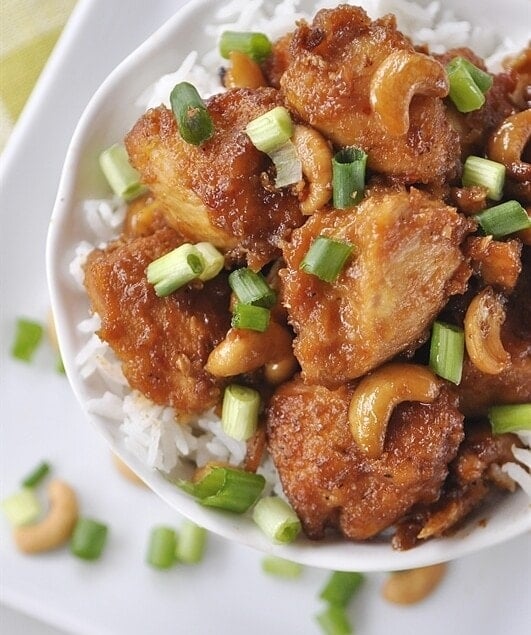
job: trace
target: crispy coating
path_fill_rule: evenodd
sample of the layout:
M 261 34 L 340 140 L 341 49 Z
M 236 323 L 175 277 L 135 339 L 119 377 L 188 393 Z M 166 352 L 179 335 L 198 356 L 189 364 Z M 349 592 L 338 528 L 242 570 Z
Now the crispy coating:
M 507 369 L 496 375 L 487 375 L 476 368 L 466 355 L 464 362 L 462 379 L 457 389 L 460 401 L 460 408 L 467 417 L 477 417 L 486 414 L 490 405 L 497 404 L 526 403 L 531 402 L 531 251 L 529 247 L 524 247 L 522 253 L 523 268 L 514 291 L 509 297 L 507 305 L 506 318 L 501 330 L 501 338 L 504 349 L 511 355 L 511 363 Z
M 163 106 L 149 111 L 141 117 L 126 137 L 125 142 L 132 163 L 165 209 L 168 222 L 191 241 L 207 240 L 221 248 L 246 253 L 250 265 L 258 269 L 278 254 L 278 242 L 288 234 L 289 230 L 303 223 L 296 196 L 286 188 L 279 190 L 272 188 L 264 174 L 272 166 L 268 157 L 254 147 L 244 130 L 248 122 L 281 103 L 278 92 L 272 88 L 234 89 L 211 97 L 206 104 L 216 129 L 212 138 L 200 146 L 189 145 L 181 138 L 173 113 Z
M 175 407 L 179 415 L 203 412 L 218 401 L 221 382 L 202 369 L 211 351 L 223 338 L 230 325 L 229 302 L 231 293 L 224 273 L 204 284 L 204 288 L 188 286 L 164 298 L 157 297 L 151 285 L 146 280 L 145 269 L 149 263 L 184 242 L 182 237 L 170 228 L 164 228 L 147 237 L 141 237 L 128 242 L 118 241 L 101 250 L 95 250 L 89 256 L 85 270 L 85 284 L 93 309 L 102 318 L 99 336 L 111 346 L 121 361 L 124 374 L 130 385 L 157 403 Z
M 268 446 L 279 473 L 284 492 L 301 520 L 305 532 L 310 538 L 321 539 L 327 528 L 338 528 L 348 539 L 361 540 L 373 537 L 404 516 L 414 504 L 435 502 L 447 474 L 447 465 L 455 456 L 463 435 L 463 417 L 455 407 L 455 400 L 445 388 L 433 404 L 405 403 L 395 409 L 390 420 L 382 457 L 369 460 L 358 448 L 349 430 L 347 414 L 352 389 L 344 386 L 332 391 L 322 386 L 307 385 L 298 379 L 280 387 L 273 396 L 266 413 Z
M 459 246 L 466 232 L 470 230 L 469 222 L 452 208 L 412 188 L 410 192 L 375 192 L 354 209 L 314 214 L 303 227 L 293 232 L 292 241 L 283 249 L 287 267 L 279 273 L 282 280 L 282 300 L 297 335 L 294 350 L 306 381 L 331 386 L 359 377 L 404 350 L 412 350 L 422 342 L 432 321 L 453 293 L 462 293 L 469 273 Z M 354 244 L 354 254 L 335 282 L 328 283 L 300 270 L 299 266 L 314 239 L 321 234 Z
M 440 183 L 458 174 L 460 150 L 457 134 L 450 124 L 442 98 L 414 95 L 409 108 L 410 130 L 396 137 L 388 133 L 372 110 L 370 100 L 370 85 L 375 72 L 388 55 L 397 50 L 414 51 L 411 42 L 397 30 L 394 16 L 389 15 L 372 22 L 362 8 L 341 5 L 335 9 L 319 11 L 311 24 L 300 23 L 291 40 L 289 63 L 280 80 L 281 87 L 288 105 L 292 110 L 339 146 L 356 145 L 368 152 L 368 166 L 375 171 L 388 175 L 403 183 Z M 279 57 L 279 66 L 287 60 L 285 55 Z

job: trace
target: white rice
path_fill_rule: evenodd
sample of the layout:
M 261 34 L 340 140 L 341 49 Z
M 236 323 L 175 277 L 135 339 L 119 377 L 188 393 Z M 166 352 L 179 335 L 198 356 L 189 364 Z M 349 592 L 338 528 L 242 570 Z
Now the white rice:
M 122 372 L 120 363 L 108 345 L 102 342 L 95 333 L 101 324 L 97 315 L 80 323 L 77 330 L 88 339 L 75 360 L 82 377 L 88 379 L 95 374 L 103 381 L 107 389 L 100 398 L 90 400 L 88 410 L 106 418 L 117 428 L 127 449 L 150 467 L 169 473 L 188 461 L 200 467 L 211 461 L 222 461 L 237 466 L 242 464 L 246 450 L 245 443 L 236 441 L 223 432 L 219 418 L 211 411 L 184 425 L 177 424 L 173 408 L 156 405 L 135 390 L 131 390 Z M 295 20 L 312 18 L 299 10 L 300 0 L 284 0 L 278 3 L 267 0 L 233 0 L 219 8 L 204 30 L 214 45 L 201 59 L 196 51 L 191 51 L 174 72 L 161 78 L 138 98 L 138 104 L 145 109 L 163 104 L 169 106 L 169 94 L 176 83 L 186 80 L 193 83 L 204 98 L 221 91 L 217 71 L 223 63 L 217 49 L 218 37 L 224 29 L 263 31 L 273 40 L 294 29 Z M 513 48 L 510 41 L 503 41 L 491 30 L 479 29 L 464 21 L 460 21 L 439 2 L 433 1 L 424 8 L 406 0 L 355 0 L 348 3 L 363 6 L 373 19 L 391 12 L 396 14 L 399 28 L 417 44 L 427 44 L 433 52 L 442 52 L 450 47 L 469 46 L 485 59 L 490 68 L 495 69 L 500 59 Z M 95 241 L 79 243 L 69 271 L 79 287 L 83 288 L 83 269 L 88 253 L 95 247 L 100 247 L 119 235 L 126 213 L 126 205 L 117 197 L 107 200 L 86 200 L 83 205 L 83 214 Z M 531 497 L 531 476 L 517 462 L 503 466 L 507 474 L 521 485 Z M 268 480 L 267 490 L 282 494 L 276 470 L 270 457 L 266 456 L 259 470 Z M 514 453 L 517 460 L 531 468 L 531 451 L 514 448 Z M 316 3 L 315 11 L 333 5 L 334 1 Z

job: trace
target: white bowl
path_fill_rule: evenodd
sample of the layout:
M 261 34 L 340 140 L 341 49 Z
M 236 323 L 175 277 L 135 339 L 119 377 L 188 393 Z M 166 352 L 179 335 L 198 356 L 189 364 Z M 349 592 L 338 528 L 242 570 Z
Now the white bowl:
M 51 298 L 61 350 L 67 374 L 74 391 L 89 420 L 117 454 L 162 498 L 176 510 L 209 530 L 234 541 L 305 564 L 331 569 L 372 571 L 406 569 L 453 559 L 507 540 L 531 529 L 531 517 L 529 501 L 522 492 L 507 496 L 469 520 L 466 526 L 451 537 L 429 541 L 405 552 L 395 552 L 387 542 L 354 543 L 342 541 L 314 542 L 301 538 L 289 546 L 274 546 L 248 518 L 205 508 L 165 479 L 162 474 L 144 465 L 125 448 L 115 423 L 86 411 L 87 402 L 102 395 L 104 388 L 95 377 L 83 381 L 74 361 L 87 339 L 74 327 L 89 315 L 89 300 L 72 282 L 68 266 L 76 245 L 87 238 L 87 226 L 79 215 L 80 204 L 86 198 L 109 197 L 108 188 L 97 166 L 97 158 L 101 150 L 121 139 L 140 115 L 142 110 L 136 103 L 140 95 L 158 78 L 175 70 L 191 48 L 204 52 L 214 47 L 202 32 L 203 25 L 212 20 L 213 3 L 208 0 L 192 0 L 130 56 L 109 76 L 91 100 L 79 122 L 68 151 L 49 230 L 47 249 L 47 267 Z M 459 0 L 444 0 L 444 10 L 455 8 L 456 16 L 481 27 L 495 25 L 501 35 L 510 35 L 516 47 L 523 45 L 528 37 L 528 22 L 522 18 L 528 14 L 529 0 L 509 0 L 501 6 L 498 0 L 483 1 L 479 12 L 477 3 L 463 3 Z M 311 13 L 315 3 L 310 0 L 303 0 L 300 5 Z

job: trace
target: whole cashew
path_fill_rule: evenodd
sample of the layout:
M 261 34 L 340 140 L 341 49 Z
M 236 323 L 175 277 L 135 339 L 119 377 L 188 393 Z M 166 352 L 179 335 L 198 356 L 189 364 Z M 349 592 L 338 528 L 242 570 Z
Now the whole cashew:
M 467 352 L 474 366 L 484 373 L 491 375 L 499 374 L 509 366 L 511 362 L 510 354 L 504 348 L 500 334 L 500 330 L 505 318 L 504 299 L 502 295 L 494 292 L 491 287 L 486 287 L 473 299 L 468 308 L 464 320 L 465 341 Z
M 303 197 L 300 203 L 300 208 L 303 214 L 310 215 L 322 208 L 330 199 L 332 191 L 332 150 L 324 137 L 314 129 L 303 125 L 295 125 L 292 140 L 295 146 L 297 155 L 301 161 L 303 174 L 306 178 L 307 186 L 303 191 Z
M 411 100 L 415 94 L 443 98 L 449 93 L 449 85 L 445 69 L 436 59 L 420 53 L 403 50 L 398 50 L 387 56 L 377 69 L 371 80 L 370 89 L 370 102 L 373 110 L 379 117 L 382 124 L 391 136 L 398 136 L 406 134 L 409 128 L 409 109 Z
M 289 330 L 275 322 L 271 322 L 265 332 L 260 332 L 244 329 L 237 329 L 231 328 L 223 341 L 218 344 L 209 355 L 205 368 L 208 372 L 217 377 L 229 377 L 255 370 L 269 363 L 279 362 L 293 357 L 292 344 L 292 337 Z
M 50 507 L 48 514 L 41 522 L 31 525 L 17 527 L 14 531 L 14 539 L 18 548 L 25 553 L 37 553 L 51 550 L 64 544 L 71 536 L 78 518 L 78 507 L 76 494 L 71 487 L 64 482 L 56 479 L 50 482 L 48 489 L 48 495 Z
M 431 404 L 439 394 L 441 383 L 431 371 L 426 367 L 418 365 L 398 363 L 391 363 L 381 367 L 371 374 L 365 377 L 356 387 L 351 399 L 348 416 L 351 432 L 359 448 L 370 458 L 377 458 L 382 454 L 388 421 L 395 406 L 404 401 L 417 401 Z
M 531 164 L 522 160 L 522 155 L 526 146 L 531 139 L 531 109 L 527 109 L 510 116 L 500 125 L 491 138 L 488 145 L 488 157 L 492 160 L 503 164 L 512 178 L 520 182 L 531 181 Z
M 232 51 L 229 55 L 231 66 L 226 72 L 223 81 L 225 87 L 229 89 L 232 88 L 258 88 L 262 86 L 267 86 L 267 82 L 258 63 L 251 59 L 249 56 L 237 51 Z
M 433 592 L 442 580 L 448 568 L 445 563 L 403 571 L 395 572 L 390 575 L 385 582 L 382 588 L 382 596 L 388 601 L 397 604 L 404 605 L 416 603 L 424 599 Z

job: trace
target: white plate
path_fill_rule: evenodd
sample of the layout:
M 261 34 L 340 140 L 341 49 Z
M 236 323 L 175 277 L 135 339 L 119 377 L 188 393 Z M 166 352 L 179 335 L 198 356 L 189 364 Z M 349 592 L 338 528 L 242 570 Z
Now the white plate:
M 103 519 L 112 527 L 108 547 L 101 562 L 89 564 L 75 560 L 66 550 L 38 557 L 23 557 L 14 550 L 7 524 L 0 518 L 0 600 L 71 633 L 146 635 L 152 633 L 267 635 L 273 632 L 319 633 L 312 616 L 322 608 L 316 596 L 327 574 L 309 568 L 298 582 L 283 582 L 268 578 L 260 572 L 260 554 L 213 537 L 205 562 L 196 568 L 182 567 L 160 574 L 143 563 L 145 544 L 150 527 L 159 523 L 180 524 L 179 516 L 154 496 L 127 483 L 114 472 L 107 448 L 88 426 L 64 378 L 55 374 L 53 354 L 44 346 L 34 364 L 27 366 L 10 359 L 9 350 L 15 317 L 22 315 L 44 320 L 48 307 L 44 270 L 44 239 L 67 143 L 84 105 L 105 74 L 176 9 L 176 0 L 113 0 L 81 0 L 72 21 L 2 160 L 0 200 L 0 499 L 17 488 L 20 476 L 44 457 L 53 462 L 55 474 L 70 481 L 79 492 L 83 513 Z M 441 589 L 423 605 L 404 609 L 392 607 L 380 600 L 377 591 L 382 576 L 373 574 L 349 613 L 362 635 L 407 634 L 417 630 L 435 635 L 445 635 L 449 632 L 489 635 L 526 632 L 531 620 L 528 592 L 531 580 L 531 542 L 529 534 L 509 543 L 454 563 Z

